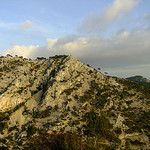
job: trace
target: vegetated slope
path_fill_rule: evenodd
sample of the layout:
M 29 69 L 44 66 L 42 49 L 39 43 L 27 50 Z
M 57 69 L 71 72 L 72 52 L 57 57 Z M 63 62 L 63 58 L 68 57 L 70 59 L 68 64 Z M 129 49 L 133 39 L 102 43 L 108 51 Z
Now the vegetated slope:
M 150 85 L 150 80 L 147 80 L 149 79 L 142 77 L 144 76 L 136 75 L 138 76 L 134 76 L 126 78 L 127 79 L 131 81 L 133 81 L 141 83 L 141 84 Z
M 43 58 L 39 58 L 36 60 L 29 60 L 24 58 L 12 57 L 1 57 L 0 61 L 0 132 L 1 148 L 6 149 L 90 149 L 137 149 L 148 149 L 150 146 L 149 142 L 150 134 L 150 115 L 149 110 L 150 90 L 150 86 L 146 86 L 123 79 L 119 78 L 114 78 L 106 76 L 94 69 L 82 63 L 72 56 L 59 55 L 61 56 L 55 56 L 48 59 Z

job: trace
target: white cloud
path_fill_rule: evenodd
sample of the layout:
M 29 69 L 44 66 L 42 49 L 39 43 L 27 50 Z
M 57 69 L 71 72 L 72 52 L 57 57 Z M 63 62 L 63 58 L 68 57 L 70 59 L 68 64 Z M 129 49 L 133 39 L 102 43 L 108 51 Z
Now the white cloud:
M 6 51 L 3 55 L 5 55 L 8 53 L 12 55 L 19 55 L 30 58 L 35 58 L 39 56 L 48 57 L 54 55 L 63 54 L 72 55 L 76 57 L 80 60 L 85 63 L 87 63 L 97 68 L 98 67 L 102 67 L 102 68 L 107 70 L 114 75 L 115 74 L 119 76 L 120 75 L 127 74 L 127 72 L 131 74 L 136 72 L 136 73 L 140 74 L 140 71 L 149 73 L 150 75 L 150 71 L 144 66 L 150 66 L 150 49 L 149 51 L 150 45 L 150 32 L 144 31 L 135 31 L 127 32 L 122 30 L 108 39 L 96 36 L 86 37 L 82 37 L 72 36 L 66 37 L 59 39 L 47 39 L 47 45 L 43 47 L 39 46 L 17 46 L 17 45 Z M 129 68 L 133 66 L 137 70 Z M 144 70 L 145 67 L 145 72 Z
M 76 37 L 71 39 L 73 40 L 68 41 L 66 37 L 59 39 L 47 39 L 47 44 L 45 47 L 35 46 L 15 46 L 11 49 L 7 50 L 4 54 L 9 53 L 13 55 L 18 54 L 18 55 L 22 55 L 25 57 L 30 57 L 35 58 L 40 55 L 45 56 L 59 54 L 67 54 L 72 55 L 81 59 L 90 61 L 93 65 L 98 63 L 105 67 L 108 66 L 123 66 L 133 64 L 140 64 L 149 63 L 150 51 L 149 52 L 150 45 L 150 41 L 147 39 L 150 39 L 150 32 L 140 31 L 142 32 L 133 32 L 129 33 L 129 32 L 122 31 L 115 35 L 110 38 L 105 39 L 97 36 L 85 37 Z
M 33 26 L 33 23 L 29 20 L 27 20 L 19 26 L 19 29 L 24 30 L 30 28 L 34 27 Z
M 114 19 L 123 17 L 125 12 L 127 12 L 133 9 L 138 3 L 138 1 L 136 0 L 137 1 L 133 0 L 115 0 L 112 6 L 108 7 L 104 13 L 104 16 L 107 21 L 112 21 Z
M 50 49 L 55 45 L 58 40 L 59 39 L 47 39 L 47 48 Z
M 114 0 L 113 4 L 106 9 L 104 10 L 102 14 L 94 15 L 96 16 L 91 16 L 91 15 L 87 17 L 84 23 L 78 28 L 79 32 L 83 32 L 90 33 L 95 32 L 93 33 L 100 32 L 103 30 L 116 19 L 120 19 L 126 15 L 126 13 L 133 9 L 139 2 L 139 0 Z
M 3 54 L 4 56 L 8 54 L 11 54 L 12 56 L 19 55 L 17 56 L 22 56 L 26 58 L 28 58 L 32 57 L 32 52 L 33 54 L 35 50 L 36 52 L 38 48 L 39 50 L 40 46 L 20 46 L 16 45 L 14 46 L 10 49 L 6 50 Z

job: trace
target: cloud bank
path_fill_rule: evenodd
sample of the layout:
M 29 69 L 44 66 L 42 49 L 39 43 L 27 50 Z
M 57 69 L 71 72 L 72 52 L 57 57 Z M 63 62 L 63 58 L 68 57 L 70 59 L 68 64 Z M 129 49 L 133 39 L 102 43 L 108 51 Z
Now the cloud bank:
M 95 65 L 99 64 L 104 67 L 118 67 L 132 65 L 145 64 L 149 64 L 150 49 L 150 32 L 144 31 L 140 31 L 128 32 L 122 31 L 111 37 L 106 39 L 96 36 L 86 37 L 82 37 L 72 36 L 70 39 L 70 36 L 59 39 L 47 39 L 47 46 L 43 47 L 37 46 L 19 46 L 17 45 L 10 49 L 4 52 L 4 55 L 8 53 L 12 55 L 16 55 L 16 54 L 24 56 L 24 57 L 33 58 L 33 59 L 39 56 L 42 56 L 47 57 L 48 55 L 65 54 L 72 55 L 84 61 L 90 62 L 90 63 Z
M 90 33 L 95 33 L 103 31 L 108 25 L 112 24 L 114 20 L 120 19 L 124 17 L 126 14 L 127 13 L 133 9 L 134 7 L 138 5 L 139 1 L 140 0 L 114 0 L 113 4 L 109 6 L 109 7 L 104 10 L 102 14 L 94 15 L 89 15 L 85 20 L 83 24 L 79 27 L 78 26 L 78 30 L 79 32 Z
M 33 27 L 33 23 L 29 20 L 27 20 L 19 26 L 19 29 L 23 30 L 28 29 Z
M 71 36 L 66 37 L 59 39 L 47 39 L 47 45 L 43 47 L 39 46 L 17 46 L 19 45 L 14 46 L 10 49 L 6 50 L 3 54 L 4 55 L 8 54 L 8 53 L 12 55 L 18 55 L 26 57 L 35 59 L 36 57 L 41 56 L 46 57 L 54 55 L 63 54 L 72 55 L 76 57 L 80 60 L 85 63 L 87 63 L 97 68 L 98 67 L 106 68 L 112 72 L 117 68 L 116 73 L 120 74 L 122 71 L 122 75 L 123 74 L 125 70 L 129 69 L 131 71 L 129 72 L 137 71 L 132 68 L 134 65 L 134 68 L 138 68 L 138 67 L 142 69 L 145 66 L 149 65 L 150 68 L 150 33 L 150 32 L 144 31 L 136 31 L 130 32 L 122 31 L 111 37 L 106 39 L 98 36 L 85 37 Z M 140 69 L 139 72 L 140 74 Z

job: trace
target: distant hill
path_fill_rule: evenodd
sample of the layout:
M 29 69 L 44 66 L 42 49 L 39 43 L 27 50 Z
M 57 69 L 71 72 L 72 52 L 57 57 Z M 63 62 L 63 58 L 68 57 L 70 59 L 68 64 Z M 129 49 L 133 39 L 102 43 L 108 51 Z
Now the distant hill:
M 127 79 L 131 81 L 139 82 L 143 84 L 150 85 L 150 80 L 147 80 L 149 79 L 142 77 L 144 76 L 136 75 L 138 76 L 134 76 L 126 78 Z

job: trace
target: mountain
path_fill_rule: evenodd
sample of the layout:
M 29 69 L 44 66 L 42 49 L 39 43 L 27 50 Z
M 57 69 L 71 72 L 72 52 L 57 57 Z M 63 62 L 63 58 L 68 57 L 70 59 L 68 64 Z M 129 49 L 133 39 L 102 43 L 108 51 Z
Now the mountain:
M 150 145 L 149 141 L 150 139 L 150 86 L 144 85 L 121 78 L 111 77 L 105 75 L 91 67 L 82 63 L 72 56 L 61 55 L 47 58 L 39 57 L 35 60 L 27 59 L 19 56 L 13 57 L 8 55 L 5 57 L 1 57 L 0 60 L 0 149 L 15 149 L 60 150 L 64 149 L 79 150 L 85 150 L 90 149 L 94 150 L 109 149 L 133 149 L 137 150 L 144 149 L 149 149 Z
M 150 85 L 150 80 L 147 80 L 149 79 L 142 77 L 144 76 L 136 75 L 138 76 L 134 76 L 126 78 L 127 79 L 131 81 L 133 81 L 138 82 L 143 84 Z

